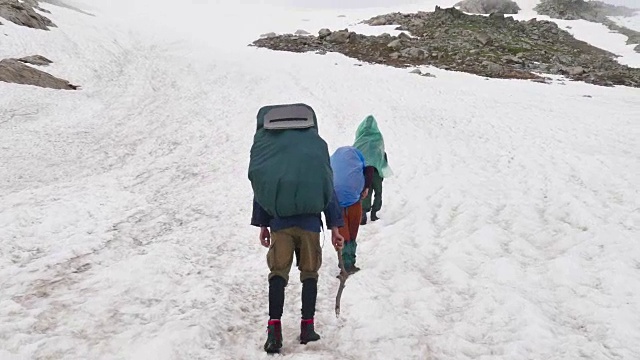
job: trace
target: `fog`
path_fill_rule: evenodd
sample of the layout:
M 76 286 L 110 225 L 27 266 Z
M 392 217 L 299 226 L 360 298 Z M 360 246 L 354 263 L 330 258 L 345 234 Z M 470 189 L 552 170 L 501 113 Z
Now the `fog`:
M 640 0 L 603 0 L 603 2 L 615 5 L 619 5 L 626 6 L 632 8 L 640 8 Z

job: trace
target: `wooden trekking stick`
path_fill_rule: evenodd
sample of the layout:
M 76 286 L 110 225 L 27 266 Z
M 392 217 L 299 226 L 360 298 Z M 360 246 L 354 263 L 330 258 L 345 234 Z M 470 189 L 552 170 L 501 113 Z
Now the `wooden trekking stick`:
M 336 317 L 339 317 L 340 311 L 340 302 L 342 293 L 345 286 L 345 283 L 349 275 L 345 269 L 342 254 L 342 248 L 340 248 L 335 251 L 337 251 L 339 266 L 341 270 L 339 276 L 340 281 L 340 285 L 336 297 L 336 303 L 335 307 Z

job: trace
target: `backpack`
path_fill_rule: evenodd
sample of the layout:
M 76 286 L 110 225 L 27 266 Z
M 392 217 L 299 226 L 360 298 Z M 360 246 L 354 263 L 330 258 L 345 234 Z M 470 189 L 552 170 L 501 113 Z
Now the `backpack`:
M 333 173 L 331 168 L 327 143 L 319 136 L 318 131 L 316 114 L 310 106 L 299 103 L 297 104 L 271 105 L 260 108 L 257 115 L 257 126 L 250 154 L 248 177 L 251 182 L 256 202 L 270 215 L 276 217 L 284 217 L 308 214 L 319 214 L 328 206 L 333 194 Z
M 382 134 L 379 129 L 376 120 L 372 115 L 368 115 L 361 123 L 358 127 L 356 134 L 356 138 L 353 146 L 354 146 L 360 150 L 366 161 L 366 165 L 375 167 L 381 177 L 386 178 L 392 176 L 393 172 L 390 167 L 387 160 L 384 141 Z
M 330 159 L 334 177 L 333 176 L 335 190 L 340 206 L 345 208 L 354 204 L 360 200 L 361 193 L 364 189 L 365 181 L 364 173 L 365 161 L 364 157 L 358 149 L 352 146 L 345 146 L 337 149 Z

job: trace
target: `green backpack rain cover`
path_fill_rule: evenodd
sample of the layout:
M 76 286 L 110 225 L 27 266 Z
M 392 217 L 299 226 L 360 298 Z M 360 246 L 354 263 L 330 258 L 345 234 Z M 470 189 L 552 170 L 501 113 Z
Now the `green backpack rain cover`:
M 385 178 L 390 177 L 393 173 L 385 157 L 385 147 L 383 137 L 379 129 L 375 118 L 371 115 L 368 115 L 360 124 L 356 132 L 356 138 L 353 146 L 360 150 L 365 158 L 366 166 L 372 166 L 376 168 L 381 177 Z
M 326 208 L 333 194 L 333 176 L 327 144 L 318 134 L 317 120 L 314 110 L 306 104 L 264 105 L 257 114 L 257 128 L 250 154 L 248 177 L 251 182 L 255 199 L 271 216 L 280 217 L 308 214 L 318 214 Z

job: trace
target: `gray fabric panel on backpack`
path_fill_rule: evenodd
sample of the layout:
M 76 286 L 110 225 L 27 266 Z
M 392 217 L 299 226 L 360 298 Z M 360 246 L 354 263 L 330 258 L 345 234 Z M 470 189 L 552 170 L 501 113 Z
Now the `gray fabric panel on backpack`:
M 293 129 L 310 128 L 315 126 L 314 116 L 314 112 L 306 106 L 300 105 L 291 105 L 291 106 L 272 108 L 264 115 L 264 120 L 263 125 L 264 129 L 272 130 L 281 129 Z

